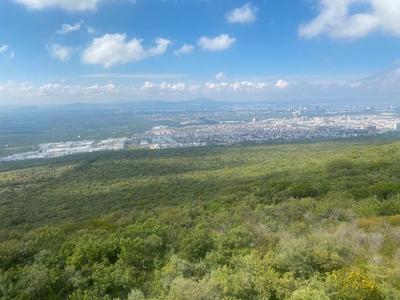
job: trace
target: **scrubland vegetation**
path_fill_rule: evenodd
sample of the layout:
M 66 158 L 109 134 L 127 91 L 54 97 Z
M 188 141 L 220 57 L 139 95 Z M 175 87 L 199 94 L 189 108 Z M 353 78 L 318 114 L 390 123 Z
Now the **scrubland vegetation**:
M 385 139 L 296 144 L 178 149 L 155 151 L 128 151 L 80 155 L 43 161 L 0 164 L 0 299 L 191 299 L 276 299 L 303 300 L 309 299 L 358 300 L 400 299 L 400 142 Z

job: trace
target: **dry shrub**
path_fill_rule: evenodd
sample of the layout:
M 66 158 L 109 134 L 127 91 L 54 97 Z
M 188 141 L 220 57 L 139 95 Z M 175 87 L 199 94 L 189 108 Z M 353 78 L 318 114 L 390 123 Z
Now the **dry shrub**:
M 391 216 L 387 218 L 390 225 L 391 226 L 395 227 L 400 226 L 400 215 L 394 215 L 396 216 Z
M 363 229 L 365 232 L 369 233 L 374 232 L 381 231 L 381 230 L 385 223 L 385 219 L 384 218 L 376 217 L 371 217 L 373 218 L 369 218 L 361 219 L 357 220 L 357 224 L 359 228 Z
M 395 216 L 381 217 L 375 217 L 360 219 L 357 220 L 357 223 L 358 227 L 369 233 L 372 232 L 380 231 L 385 228 L 389 225 L 392 227 L 396 227 L 400 226 L 400 215 L 393 215 Z

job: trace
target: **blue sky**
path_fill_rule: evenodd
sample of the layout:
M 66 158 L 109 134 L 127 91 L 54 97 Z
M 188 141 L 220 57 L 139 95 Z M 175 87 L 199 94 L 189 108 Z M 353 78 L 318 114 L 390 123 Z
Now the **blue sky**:
M 232 0 L 2 0 L 0 6 L 0 105 L 22 105 L 82 102 L 110 102 L 122 100 L 140 101 L 147 100 L 186 100 L 201 97 L 228 101 L 293 100 L 304 101 L 318 99 L 328 101 L 347 99 L 386 101 L 400 101 L 400 0 L 255 0 L 251 2 Z

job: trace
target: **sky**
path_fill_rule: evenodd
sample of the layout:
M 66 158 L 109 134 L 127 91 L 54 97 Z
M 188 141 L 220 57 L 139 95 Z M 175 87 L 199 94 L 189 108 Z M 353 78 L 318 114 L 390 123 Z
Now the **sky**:
M 51 104 L 84 102 L 88 103 L 155 100 L 178 101 L 204 97 L 224 101 L 300 101 L 317 100 L 334 102 L 339 100 L 376 101 L 400 103 L 400 0 L 256 0 L 250 1 L 226 0 L 0 0 L 0 106 Z

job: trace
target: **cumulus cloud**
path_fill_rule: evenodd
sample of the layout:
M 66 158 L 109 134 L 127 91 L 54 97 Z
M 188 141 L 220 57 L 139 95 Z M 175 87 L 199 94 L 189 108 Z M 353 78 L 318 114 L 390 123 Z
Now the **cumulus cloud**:
M 163 82 L 160 84 L 156 84 L 147 80 L 140 88 L 140 92 L 147 92 L 154 91 L 175 93 L 178 92 L 203 93 L 216 92 L 259 92 L 265 90 L 274 85 L 264 82 L 240 81 L 231 83 L 225 82 L 207 82 L 203 84 L 195 84 L 191 85 L 180 82 L 176 83 L 171 83 Z
M 148 49 L 145 49 L 142 45 L 142 41 L 135 38 L 130 41 L 126 41 L 126 33 L 122 34 L 106 34 L 102 37 L 93 39 L 92 43 L 83 51 L 82 58 L 82 62 L 89 64 L 99 64 L 106 68 L 108 68 L 118 64 L 124 64 L 142 60 L 151 57 L 161 55 L 166 52 L 167 48 L 172 43 L 169 40 L 161 38 L 155 39 L 156 46 Z
M 158 85 L 151 83 L 153 82 L 146 81 L 143 86 L 140 87 L 140 88 L 141 91 L 145 91 L 149 89 L 151 89 L 157 86 Z
M 161 91 L 179 92 L 181 92 L 185 90 L 186 86 L 184 83 L 181 83 L 169 84 L 165 82 L 163 82 L 159 87 Z
M 282 80 L 278 80 L 278 81 L 275 85 L 276 88 L 280 89 L 284 89 L 288 87 L 289 85 L 290 84 L 286 81 L 281 79 Z
M 305 38 L 313 38 L 320 35 L 327 35 L 335 39 L 351 39 L 362 38 L 375 31 L 379 30 L 389 35 L 400 36 L 400 1 L 396 0 L 314 0 L 318 2 L 320 11 L 318 16 L 308 23 L 300 26 L 298 30 L 299 36 Z M 362 12 L 353 13 L 351 8 L 357 5 L 363 8 Z
M 40 10 L 48 8 L 57 8 L 69 11 L 75 11 L 96 10 L 98 3 L 102 0 L 15 0 L 13 1 L 23 5 L 30 9 Z
M 133 99 L 142 100 L 156 99 L 160 97 L 166 100 L 185 100 L 197 97 L 209 97 L 213 99 L 236 100 L 242 101 L 246 100 L 313 99 L 331 99 L 333 93 L 338 99 L 342 98 L 351 99 L 352 97 L 378 100 L 384 98 L 388 100 L 396 101 L 400 92 L 400 67 L 389 72 L 383 72 L 366 77 L 346 79 L 340 78 L 304 78 L 294 77 L 287 81 L 282 79 L 278 80 L 265 78 L 244 80 L 206 82 L 175 80 L 153 78 L 155 82 L 147 81 L 142 84 L 133 84 L 121 85 L 111 82 L 103 85 L 94 83 L 86 86 L 78 85 L 47 83 L 40 85 L 35 85 L 28 83 L 18 83 L 14 82 L 0 83 L 0 103 L 10 103 L 10 101 L 28 104 L 37 103 L 54 103 L 54 98 L 59 102 L 105 102 L 118 100 L 129 100 Z
M 20 83 L 12 82 L 14 81 L 9 81 L 5 83 L 0 83 L 0 104 L 2 103 L 4 104 L 15 103 L 24 99 L 34 98 L 36 95 L 36 91 L 34 86 L 30 83 L 24 82 Z
M 9 49 L 9 45 L 2 45 L 0 48 L 0 53 L 7 51 Z
M 66 34 L 72 32 L 81 30 L 81 29 L 83 22 L 84 21 L 79 21 L 81 22 L 77 22 L 71 25 L 72 24 L 63 24 L 61 25 L 61 29 L 56 32 L 59 34 Z
M 239 8 L 236 8 L 226 14 L 226 18 L 229 23 L 252 23 L 256 21 L 256 14 L 258 10 L 258 8 L 254 6 L 250 3 L 248 3 L 243 6 Z
M 49 45 L 48 44 L 47 49 L 51 57 L 55 59 L 58 59 L 62 61 L 68 61 L 73 53 L 74 52 L 74 48 L 68 47 L 63 46 L 59 44 L 55 44 L 53 43 Z
M 186 90 L 186 84 L 182 83 L 169 83 L 163 82 L 160 84 L 156 84 L 149 81 L 147 81 L 140 87 L 140 91 L 145 92 L 151 90 L 158 90 L 162 92 L 182 92 Z
M 236 82 L 230 83 L 225 82 L 217 83 L 210 82 L 206 82 L 205 85 L 206 90 L 211 90 L 219 92 L 223 91 L 234 92 L 255 92 L 267 89 L 269 86 L 269 84 L 264 82 L 241 81 L 240 81 Z
M 192 45 L 185 44 L 178 50 L 174 51 L 174 55 L 178 56 L 191 53 L 194 50 L 194 46 Z
M 211 38 L 204 36 L 199 39 L 197 43 L 203 50 L 214 51 L 222 51 L 227 49 L 231 47 L 236 41 L 236 39 L 226 34 L 221 34 L 221 35 L 214 38 Z

